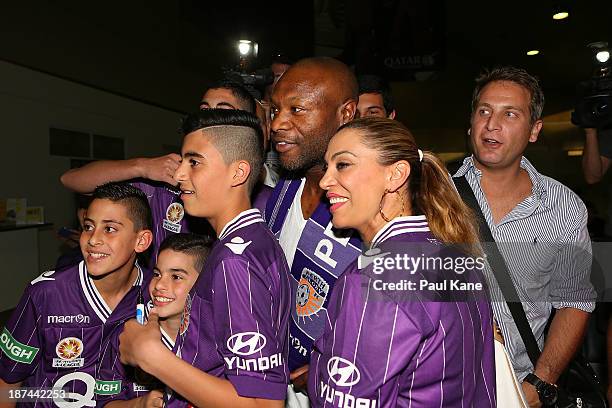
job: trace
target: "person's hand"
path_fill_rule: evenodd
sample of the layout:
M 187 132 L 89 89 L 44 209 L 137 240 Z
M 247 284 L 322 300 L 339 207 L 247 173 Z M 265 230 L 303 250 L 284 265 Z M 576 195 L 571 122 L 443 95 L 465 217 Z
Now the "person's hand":
M 530 407 L 535 408 L 543 407 L 537 392 L 535 386 L 527 382 L 523 381 L 522 384 L 522 388 L 526 398 L 526 401 Z
M 140 166 L 142 167 L 141 172 L 144 178 L 156 181 L 166 182 L 167 183 L 176 186 L 178 183 L 173 177 L 180 164 L 181 156 L 175 153 L 171 153 L 160 157 L 142 159 Z
M 308 364 L 297 369 L 290 373 L 290 379 L 294 389 L 297 392 L 303 392 L 307 394 L 307 387 L 309 366 Z
M 147 394 L 140 399 L 138 406 L 138 408 L 163 408 L 163 393 L 159 390 L 152 390 Z
M 151 312 L 148 317 L 148 322 L 144 325 L 139 324 L 134 318 L 125 323 L 123 332 L 119 335 L 119 345 L 120 359 L 122 363 L 142 368 L 142 365 L 148 357 L 155 356 L 158 351 L 164 347 L 161 341 L 161 333 L 157 313 Z

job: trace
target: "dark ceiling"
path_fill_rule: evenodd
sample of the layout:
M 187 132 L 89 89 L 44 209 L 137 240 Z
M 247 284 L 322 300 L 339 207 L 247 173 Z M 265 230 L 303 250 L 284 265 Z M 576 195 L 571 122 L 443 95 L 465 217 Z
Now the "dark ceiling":
M 401 120 L 416 129 L 444 129 L 465 127 L 469 113 L 469 101 L 474 78 L 482 68 L 502 64 L 523 66 L 541 78 L 547 98 L 545 115 L 571 109 L 576 82 L 591 76 L 591 56 L 586 45 L 594 41 L 612 41 L 612 1 L 596 0 L 568 1 L 570 16 L 566 20 L 552 21 L 553 0 L 517 0 L 509 2 L 442 0 L 317 0 L 297 2 L 261 1 L 210 2 L 202 0 L 180 0 L 176 2 L 149 2 L 142 0 L 118 3 L 122 7 L 102 6 L 94 9 L 74 0 L 57 1 L 45 0 L 32 7 L 24 2 L 5 2 L 0 9 L 0 58 L 172 109 L 184 111 L 193 109 L 207 81 L 219 76 L 221 66 L 231 66 L 237 62 L 236 40 L 246 38 L 258 41 L 260 48 L 259 66 L 267 64 L 272 54 L 280 51 L 297 58 L 314 54 L 340 56 L 350 63 L 357 63 L 358 72 L 376 65 L 360 64 L 390 50 L 406 54 L 417 54 L 429 48 L 441 57 L 435 71 L 424 81 L 413 81 L 413 72 L 397 75 L 392 84 Z M 390 26 L 396 36 L 380 36 L 380 29 Z M 525 52 L 538 47 L 540 55 L 528 57 Z
M 298 57 L 316 53 L 337 56 L 352 64 L 360 71 L 360 59 L 375 59 L 373 55 L 356 55 L 359 49 L 367 54 L 385 53 L 385 49 L 400 48 L 404 54 L 411 54 L 410 46 L 421 51 L 419 42 L 429 41 L 428 47 L 440 53 L 442 62 L 433 74 L 423 82 L 413 81 L 411 72 L 397 75 L 392 84 L 399 108 L 400 119 L 417 128 L 454 128 L 464 126 L 469 110 L 469 100 L 474 78 L 482 68 L 505 64 L 522 66 L 541 79 L 547 99 L 545 115 L 572 108 L 576 82 L 589 78 L 592 72 L 592 55 L 586 44 L 596 41 L 612 41 L 612 1 L 590 0 L 557 2 L 549 0 L 518 0 L 507 2 L 439 0 L 431 1 L 385 0 L 378 2 L 363 0 L 318 0 L 293 4 L 274 2 L 236 2 L 212 5 L 195 0 L 181 0 L 181 18 L 190 23 L 207 22 L 193 27 L 201 32 L 200 42 L 206 44 L 208 68 L 213 72 L 216 66 L 232 64 L 237 59 L 231 46 L 232 41 L 241 36 L 258 40 L 261 52 L 257 64 L 264 65 L 274 51 L 282 51 Z M 398 25 L 403 37 L 396 37 L 383 45 L 370 38 L 385 25 Z M 569 19 L 557 21 L 551 19 L 555 5 L 566 5 L 570 13 Z M 431 35 L 421 35 L 418 29 L 402 31 L 408 25 L 415 26 L 415 20 L 421 24 L 420 31 L 433 30 Z M 535 48 L 541 50 L 538 56 L 527 56 L 525 51 Z M 418 13 L 425 15 L 424 22 L 409 17 Z M 371 71 L 377 70 L 376 64 L 361 64 Z M 192 42 L 185 42 L 186 46 L 194 47 Z M 369 41 L 376 43 L 364 46 Z

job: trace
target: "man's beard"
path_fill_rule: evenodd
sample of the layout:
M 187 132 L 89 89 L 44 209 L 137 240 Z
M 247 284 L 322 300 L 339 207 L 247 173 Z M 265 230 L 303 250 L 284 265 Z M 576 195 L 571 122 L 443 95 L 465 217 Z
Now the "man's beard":
M 283 173 L 292 177 L 303 177 L 312 167 L 324 165 L 324 156 L 327 145 L 326 143 L 325 150 L 321 151 L 320 150 L 319 146 L 308 146 L 305 150 L 310 154 L 303 154 L 296 158 L 288 162 L 284 161 L 282 154 L 279 157 L 279 162 Z

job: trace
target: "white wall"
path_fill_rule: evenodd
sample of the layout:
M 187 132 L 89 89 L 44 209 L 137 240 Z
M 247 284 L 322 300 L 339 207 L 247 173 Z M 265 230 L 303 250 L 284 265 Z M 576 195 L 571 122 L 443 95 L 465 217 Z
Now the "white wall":
M 39 231 L 39 271 L 20 271 L 18 265 L 7 265 L 0 261 L 0 274 L 20 274 L 37 275 L 40 271 L 53 266 L 59 254 L 60 241 L 56 238 L 55 231 L 62 226 L 73 226 L 75 214 L 72 194 L 61 186 L 58 178 L 70 167 L 70 159 L 66 157 L 49 156 L 49 126 L 95 133 L 123 138 L 125 142 L 126 157 L 151 156 L 162 154 L 162 144 L 180 145 L 180 137 L 177 132 L 181 114 L 158 108 L 0 61 L 0 139 L 2 143 L 0 166 L 0 197 L 26 197 L 29 205 L 44 205 L 46 221 L 54 223 L 53 228 Z

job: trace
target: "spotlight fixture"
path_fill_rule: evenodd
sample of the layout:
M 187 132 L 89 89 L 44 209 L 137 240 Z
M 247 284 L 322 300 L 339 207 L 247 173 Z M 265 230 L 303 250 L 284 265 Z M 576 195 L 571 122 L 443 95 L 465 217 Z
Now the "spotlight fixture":
M 534 56 L 539 54 L 540 52 L 539 50 L 535 49 L 534 50 L 530 50 L 525 53 L 529 56 Z
M 242 57 L 247 57 L 251 56 L 253 57 L 257 57 L 258 49 L 258 44 L 255 42 L 248 40 L 239 40 L 238 44 L 238 48 L 239 52 Z
M 609 62 L 610 56 L 610 49 L 607 42 L 599 41 L 601 42 L 596 42 L 588 44 L 588 47 L 592 50 L 594 57 L 596 65 L 605 65 Z
M 601 63 L 605 63 L 609 60 L 610 56 L 610 52 L 608 50 L 604 50 L 602 51 L 598 51 L 595 56 L 596 60 Z

